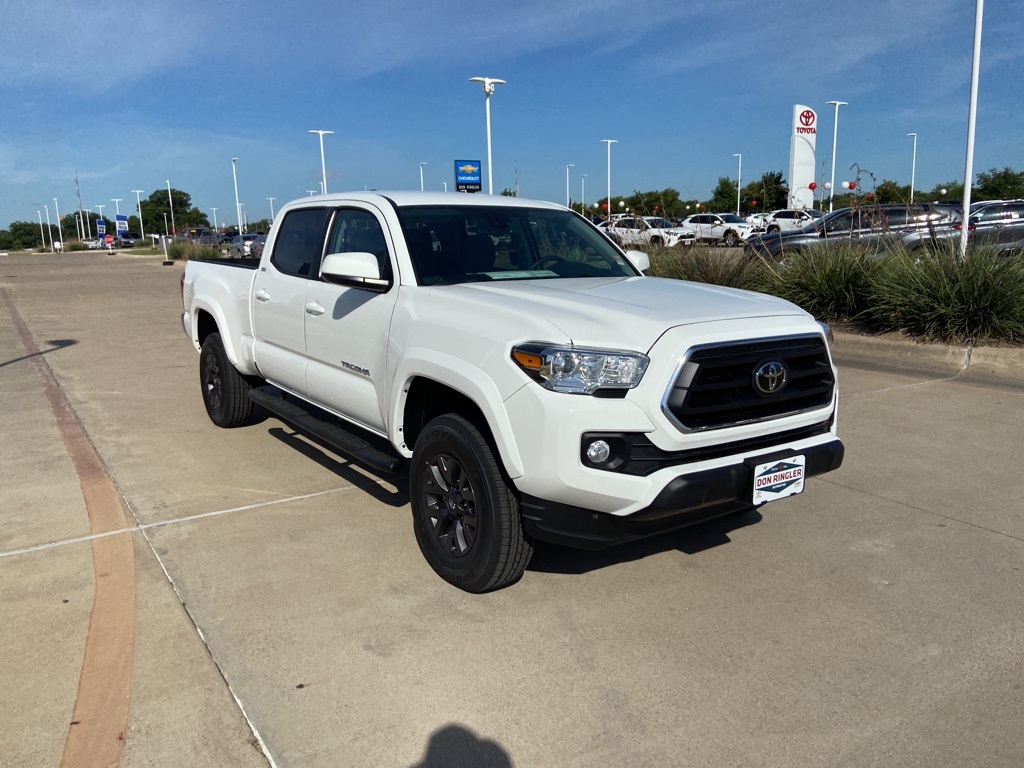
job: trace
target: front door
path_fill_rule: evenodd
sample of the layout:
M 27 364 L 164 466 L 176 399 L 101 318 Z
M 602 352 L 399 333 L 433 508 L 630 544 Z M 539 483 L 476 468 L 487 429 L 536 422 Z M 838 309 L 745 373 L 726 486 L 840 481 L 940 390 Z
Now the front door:
M 383 292 L 337 285 L 318 279 L 310 280 L 305 298 L 305 333 L 308 362 L 306 380 L 310 398 L 356 423 L 378 432 L 386 432 L 386 416 L 381 407 L 388 397 L 386 370 L 390 322 L 399 290 L 394 276 L 392 236 L 382 218 L 373 208 L 352 206 L 337 209 L 327 242 L 327 253 L 368 252 L 377 256 L 383 278 L 392 280 L 389 289 Z

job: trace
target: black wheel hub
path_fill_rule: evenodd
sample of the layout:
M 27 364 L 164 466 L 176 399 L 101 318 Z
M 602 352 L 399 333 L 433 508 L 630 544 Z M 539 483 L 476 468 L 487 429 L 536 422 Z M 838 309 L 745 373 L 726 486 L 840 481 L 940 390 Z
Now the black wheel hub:
M 214 410 L 221 408 L 223 385 L 220 368 L 215 355 L 209 354 L 206 358 L 204 368 L 204 388 L 207 401 Z
M 462 557 L 469 553 L 476 539 L 477 531 L 477 514 L 474 490 L 465 468 L 456 458 L 449 454 L 437 454 L 426 461 L 422 492 L 424 497 L 428 524 L 435 541 L 442 551 L 451 556 Z

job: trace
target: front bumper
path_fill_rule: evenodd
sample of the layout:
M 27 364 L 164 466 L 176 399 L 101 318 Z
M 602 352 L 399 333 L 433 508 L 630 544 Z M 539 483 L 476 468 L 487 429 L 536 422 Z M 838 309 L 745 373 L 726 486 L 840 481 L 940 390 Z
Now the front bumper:
M 625 516 L 603 513 L 546 500 L 524 494 L 520 502 L 523 524 L 527 534 L 538 540 L 589 549 L 598 549 L 691 525 L 725 515 L 752 509 L 753 469 L 758 464 L 793 455 L 794 449 L 773 451 L 724 466 L 679 476 L 668 482 L 652 502 L 645 508 Z M 805 476 L 810 478 L 841 467 L 845 452 L 842 442 L 838 438 L 799 450 L 806 457 Z

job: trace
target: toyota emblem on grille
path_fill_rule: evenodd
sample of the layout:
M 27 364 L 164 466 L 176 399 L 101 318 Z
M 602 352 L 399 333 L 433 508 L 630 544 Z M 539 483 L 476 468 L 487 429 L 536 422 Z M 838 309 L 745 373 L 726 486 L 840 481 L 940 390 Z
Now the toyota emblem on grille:
M 752 376 L 754 388 L 762 395 L 773 395 L 784 389 L 788 382 L 787 367 L 780 361 L 773 360 L 762 363 L 755 368 Z

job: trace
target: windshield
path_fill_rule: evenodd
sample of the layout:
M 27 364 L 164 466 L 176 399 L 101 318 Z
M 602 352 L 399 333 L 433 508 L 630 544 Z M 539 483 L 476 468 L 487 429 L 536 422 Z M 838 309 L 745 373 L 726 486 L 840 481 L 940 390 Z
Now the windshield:
M 725 223 L 730 223 L 747 224 L 746 220 L 738 215 L 734 214 L 721 214 L 720 217 Z
M 546 279 L 560 277 L 633 277 L 639 274 L 605 236 L 576 214 L 566 211 L 514 207 L 452 206 L 413 206 L 398 208 L 398 215 L 420 285 L 443 285 L 475 281 Z
M 652 227 L 662 229 L 668 229 L 674 226 L 670 221 L 664 218 L 656 217 L 646 217 L 645 219 Z

